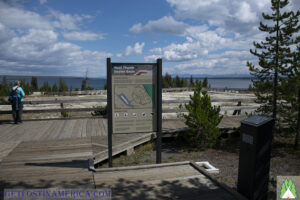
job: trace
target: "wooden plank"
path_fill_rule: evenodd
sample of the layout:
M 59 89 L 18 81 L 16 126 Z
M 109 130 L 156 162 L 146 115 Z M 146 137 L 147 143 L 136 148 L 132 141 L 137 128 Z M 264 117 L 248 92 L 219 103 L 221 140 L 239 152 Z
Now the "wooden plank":
M 74 128 L 75 120 L 66 120 L 66 123 L 63 130 L 62 130 L 60 135 L 58 139 L 69 138 L 71 137 L 73 128 Z
M 0 140 L 3 141 L 8 141 L 9 136 L 11 136 L 11 135 L 18 127 L 18 126 L 14 124 L 10 124 L 12 125 L 7 127 L 8 126 L 4 126 L 8 128 L 7 129 L 3 129 L 3 131 L 1 131 L 0 136 Z M 3 126 L 1 125 L 0 125 L 1 128 Z
M 99 127 L 97 121 L 95 119 L 91 119 L 91 136 L 89 137 L 96 136 L 97 132 L 97 129 L 101 128 Z
M 107 135 L 105 133 L 105 129 L 101 121 L 103 119 L 98 118 L 97 121 L 99 127 L 99 131 L 97 132 L 97 136 Z
M 26 187 L 29 188 L 46 187 L 44 188 L 53 187 L 71 187 L 75 188 L 78 187 L 82 188 L 89 187 L 93 188 L 93 174 L 87 170 L 88 163 L 86 159 L 92 156 L 92 148 L 90 138 L 83 139 L 78 138 L 76 139 L 69 139 L 34 142 L 22 142 L 2 160 L 0 167 L 0 188 L 10 186 L 14 188 Z
M 56 123 L 56 121 L 51 121 L 53 120 L 49 121 L 48 122 L 48 128 L 46 128 L 44 132 L 43 131 L 43 135 L 38 139 L 41 141 L 42 141 L 49 137 L 49 136 L 55 127 Z
M 66 121 L 67 120 L 63 120 L 61 121 L 56 121 L 58 122 L 57 126 L 53 131 L 53 133 L 52 133 L 50 138 L 49 139 L 55 140 L 53 139 L 58 139 L 61 133 L 61 132 L 64 128 Z
M 94 177 L 96 188 L 107 187 L 112 189 L 114 199 L 122 199 L 127 198 L 129 194 L 131 199 L 189 199 L 187 200 L 196 199 L 217 199 L 217 200 L 221 199 L 230 200 L 234 199 L 231 193 L 219 187 L 203 174 L 196 170 L 191 165 L 187 164 L 183 165 L 164 166 L 151 168 L 120 171 L 115 171 L 94 173 Z
M 28 134 L 25 130 L 27 130 L 28 127 L 32 127 L 32 124 L 30 123 L 25 123 L 24 121 L 24 123 L 16 125 L 15 124 L 16 128 L 12 131 L 11 131 L 9 136 L 6 138 L 2 140 L 5 141 L 20 141 L 25 138 L 27 138 Z
M 102 121 L 100 121 L 105 131 L 103 135 L 103 136 L 107 136 L 108 134 L 108 129 L 107 124 L 108 126 L 107 121 L 107 119 L 102 119 L 104 118 L 100 119 Z
M 20 142 L 21 141 L 12 141 L 8 142 L 0 142 L 0 164 L 2 160 L 2 159 L 6 157 Z
M 87 127 L 87 123 L 88 119 L 84 119 L 83 122 L 82 126 L 81 137 L 86 137 L 87 135 L 87 129 L 86 131 Z
M 95 130 L 94 135 L 91 136 L 97 136 L 101 135 L 101 128 L 99 123 L 99 119 L 95 118 L 94 120 L 95 126 Z
M 72 138 L 76 138 L 81 137 L 82 124 L 82 120 L 75 120 L 75 124 L 73 129 L 72 132 L 71 136 Z
M 32 141 L 36 140 L 36 138 L 42 131 L 43 129 L 44 131 L 44 126 L 47 125 L 47 122 L 43 121 L 41 121 L 37 123 L 30 123 L 31 125 L 32 126 L 27 128 L 29 129 L 25 129 L 23 134 L 24 134 L 28 135 L 22 140 L 25 141 Z M 26 131 L 27 130 L 29 131 Z
M 92 136 L 92 132 L 91 134 L 92 130 L 92 120 L 90 119 L 88 119 L 86 126 L 86 137 L 91 137 Z
M 53 121 L 53 122 L 51 127 L 45 135 L 46 136 L 42 139 L 45 140 L 49 140 L 54 139 L 54 136 L 62 125 L 63 125 L 63 121 L 61 120 L 57 120 Z
M 40 137 L 41 139 L 50 127 L 51 127 L 52 123 L 46 122 L 40 124 L 42 125 L 39 127 L 39 132 L 38 132 L 34 135 L 32 140 L 35 141 L 40 140 Z

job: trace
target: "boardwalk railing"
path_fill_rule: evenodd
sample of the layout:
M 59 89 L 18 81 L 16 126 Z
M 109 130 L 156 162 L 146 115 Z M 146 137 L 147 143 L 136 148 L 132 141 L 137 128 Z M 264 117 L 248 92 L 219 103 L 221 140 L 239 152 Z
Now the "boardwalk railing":
M 32 105 L 55 104 L 59 104 L 61 108 L 47 109 L 34 109 L 26 110 L 28 109 L 23 110 L 23 113 L 58 113 L 60 112 L 62 117 L 65 117 L 64 113 L 71 112 L 87 112 L 104 111 L 105 109 L 104 107 L 82 108 L 66 108 L 65 109 L 64 104 L 80 103 L 99 102 L 105 103 L 107 100 L 104 98 L 93 98 L 89 99 L 69 100 L 55 100 L 33 101 L 24 101 L 23 103 L 28 105 Z M 257 108 L 257 106 L 242 106 L 242 102 L 255 102 L 255 98 L 234 98 L 230 99 L 212 99 L 211 101 L 214 103 L 219 102 L 226 102 L 237 103 L 237 105 L 235 106 L 221 106 L 221 110 L 226 111 L 232 110 L 234 111 L 234 115 L 236 114 L 240 114 L 242 109 L 243 110 L 253 110 Z M 190 101 L 188 100 L 162 100 L 163 104 L 182 104 L 187 103 Z M 174 108 L 176 109 L 163 109 L 163 113 L 173 113 L 188 112 L 186 111 L 188 110 L 184 109 Z M 0 114 L 12 114 L 11 110 L 2 110 L 1 109 Z M 9 105 L 9 103 L 0 103 L 0 105 Z

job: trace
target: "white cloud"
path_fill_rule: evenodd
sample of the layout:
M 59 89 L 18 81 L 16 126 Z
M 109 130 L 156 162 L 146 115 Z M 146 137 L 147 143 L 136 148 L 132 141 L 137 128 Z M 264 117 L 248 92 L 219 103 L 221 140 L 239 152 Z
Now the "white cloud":
M 261 13 L 269 9 L 270 5 L 270 0 L 214 0 L 210 1 L 196 0 L 167 0 L 171 6 L 175 9 L 176 16 L 179 18 L 188 19 L 188 18 L 198 20 L 202 22 L 207 22 L 209 25 L 214 26 L 222 27 L 228 32 L 233 33 L 237 32 L 241 34 L 253 34 L 252 25 L 258 25 L 261 18 Z
M 239 8 L 237 12 L 235 13 L 235 17 L 241 21 L 241 22 L 246 23 L 250 22 L 254 22 L 258 21 L 258 18 L 255 12 L 252 11 L 250 5 L 246 2 L 240 2 Z
M 45 4 L 47 1 L 48 0 L 40 0 L 40 4 Z
M 213 0 L 209 1 L 199 0 L 166 0 L 174 10 L 177 19 L 183 23 L 191 20 L 195 25 L 188 25 L 182 30 L 180 36 L 185 36 L 185 41 L 181 42 L 173 42 L 167 45 L 154 48 L 149 50 L 148 55 L 144 56 L 145 61 L 153 61 L 158 57 L 162 57 L 164 61 L 177 62 L 171 67 L 167 67 L 168 72 L 173 73 L 209 73 L 213 74 L 232 73 L 248 73 L 248 69 L 246 66 L 246 60 L 257 64 L 257 59 L 249 53 L 249 49 L 253 48 L 252 41 L 260 41 L 264 39 L 265 33 L 258 31 L 259 22 L 263 21 L 261 12 L 270 13 L 270 0 Z M 289 5 L 287 10 L 297 7 L 300 1 L 296 0 L 292 0 L 293 4 Z
M 81 31 L 79 26 L 82 20 L 90 18 L 88 15 L 71 15 L 55 12 L 57 16 L 53 18 L 48 16 L 44 17 L 34 12 L 23 9 L 25 8 L 13 6 L 0 2 L 0 74 L 31 75 L 71 75 L 82 76 L 87 68 L 95 76 L 104 76 L 105 68 L 105 58 L 113 56 L 111 53 L 86 50 L 75 44 L 68 42 L 62 41 L 59 36 L 60 29 L 66 30 L 75 29 L 79 29 L 76 33 L 85 39 L 92 39 L 101 38 L 101 35 L 92 33 L 87 31 Z M 76 34 L 70 35 L 70 37 L 76 38 Z M 57 24 L 53 23 L 54 19 Z
M 166 69 L 164 69 L 170 73 L 175 74 L 179 72 L 183 74 L 215 74 L 219 75 L 224 74 L 247 74 L 248 70 L 245 66 L 246 60 L 253 60 L 253 56 L 247 51 L 241 51 L 243 52 L 235 51 L 228 51 L 218 54 L 214 54 L 203 57 L 199 59 L 188 61 L 184 63 L 180 63 Z
M 51 22 L 50 22 L 43 17 L 42 17 L 38 14 L 34 12 L 29 11 L 15 7 L 10 6 L 0 1 L 0 22 L 8 27 L 13 28 L 30 28 L 47 29 L 51 29 L 52 27 Z
M 126 56 L 128 56 L 135 53 L 136 54 L 142 54 L 143 48 L 145 44 L 144 42 L 142 43 L 138 43 L 137 41 L 133 47 L 129 45 L 128 47 L 127 45 L 127 47 L 124 54 Z
M 63 33 L 64 38 L 68 39 L 69 40 L 85 41 L 90 40 L 99 40 L 104 39 L 104 38 L 103 34 L 98 34 L 86 31 L 76 31 L 72 32 L 67 32 Z
M 177 21 L 171 16 L 165 16 L 155 21 L 150 20 L 147 24 L 143 25 L 140 23 L 133 25 L 130 29 L 130 31 L 134 33 L 149 32 L 161 32 L 165 33 L 182 34 L 186 31 L 184 30 L 189 26 L 183 22 Z
M 52 23 L 54 27 L 63 29 L 72 30 L 79 29 L 79 24 L 82 23 L 83 20 L 93 18 L 89 15 L 80 15 L 76 14 L 74 15 L 61 13 L 61 12 L 53 10 L 49 11 L 54 18 L 56 20 L 52 22 Z

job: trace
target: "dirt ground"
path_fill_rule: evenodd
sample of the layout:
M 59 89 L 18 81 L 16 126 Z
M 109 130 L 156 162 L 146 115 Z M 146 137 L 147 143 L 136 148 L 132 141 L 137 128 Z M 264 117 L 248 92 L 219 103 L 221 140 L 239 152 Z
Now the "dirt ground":
M 219 181 L 226 184 L 232 188 L 236 189 L 238 174 L 239 150 L 239 135 L 236 133 L 227 138 L 223 138 L 217 148 L 191 149 L 179 143 L 175 140 L 164 140 L 162 147 L 162 159 L 164 163 L 182 161 L 207 161 L 220 170 L 219 174 L 212 175 Z M 285 139 L 281 137 L 275 137 L 273 142 L 271 158 L 271 162 L 269 184 L 269 199 L 276 199 L 276 177 L 279 175 L 300 175 L 300 151 L 295 151 L 293 148 L 293 138 Z M 147 164 L 151 164 L 155 163 L 155 155 L 156 155 L 154 142 L 139 146 L 134 153 L 128 156 L 124 155 L 119 156 L 113 160 L 114 167 Z M 100 167 L 107 167 L 107 163 L 103 163 Z

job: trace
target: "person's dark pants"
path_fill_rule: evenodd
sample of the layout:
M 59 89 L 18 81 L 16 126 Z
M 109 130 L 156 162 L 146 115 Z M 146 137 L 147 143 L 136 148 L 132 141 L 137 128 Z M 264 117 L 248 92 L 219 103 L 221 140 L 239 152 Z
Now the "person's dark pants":
M 22 101 L 18 107 L 18 110 L 14 109 L 12 109 L 12 111 L 14 122 L 16 125 L 18 122 L 22 123 L 22 114 L 23 108 L 23 104 Z

